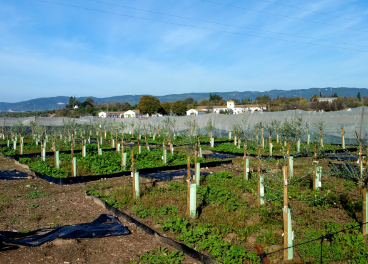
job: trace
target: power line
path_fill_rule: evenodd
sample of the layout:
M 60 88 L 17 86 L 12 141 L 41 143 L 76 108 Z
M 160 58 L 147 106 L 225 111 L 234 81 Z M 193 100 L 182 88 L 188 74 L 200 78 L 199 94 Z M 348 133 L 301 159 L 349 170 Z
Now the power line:
M 321 14 L 329 16 L 343 19 L 358 22 L 363 23 L 367 23 L 367 22 L 359 20 L 348 18 L 341 16 L 331 14 L 323 12 L 317 11 L 316 11 L 309 9 L 299 7 L 290 5 L 277 2 L 270 1 L 266 0 L 260 0 L 258 1 L 262 1 L 278 5 L 285 6 L 291 8 L 297 9 L 310 12 Z M 348 2 L 350 2 L 349 0 Z
M 310 22 L 320 24 L 341 28 L 346 30 L 347 29 L 355 31 L 364 32 L 368 33 L 368 31 L 350 28 L 327 23 L 311 20 L 300 18 L 284 15 L 279 14 L 270 12 L 253 9 L 243 7 L 229 4 L 226 4 L 209 0 L 202 0 L 200 1 L 212 3 L 220 5 L 232 7 L 250 11 L 255 12 L 262 13 L 270 15 L 274 15 L 276 16 L 288 18 L 298 20 Z
M 367 6 L 368 6 L 367 4 L 358 3 L 354 1 L 345 0 L 341 0 L 343 1 L 351 3 L 356 5 Z
M 281 41 L 294 43 L 311 45 L 318 46 L 333 48 L 348 50 L 362 52 L 367 53 L 368 51 L 364 50 L 352 49 L 348 48 L 329 45 L 319 44 L 307 42 L 298 41 L 294 40 L 287 40 L 278 38 L 255 35 L 244 33 L 235 32 L 223 30 L 214 29 L 203 27 L 189 25 L 178 23 L 172 22 L 168 22 L 160 20 L 152 19 L 118 13 L 91 8 L 72 5 L 61 3 L 43 0 L 35 0 L 35 1 L 47 3 L 57 5 L 71 7 L 86 10 L 99 12 L 109 14 L 117 15 L 144 20 L 158 22 L 173 25 L 186 27 L 193 28 L 210 31 L 225 33 L 239 35 L 254 37 Z
M 299 35 L 292 34 L 273 31 L 258 29 L 251 28 L 243 26 L 231 25 L 232 24 L 221 23 L 205 20 L 193 18 L 165 13 L 161 12 L 144 9 L 117 4 L 103 1 L 95 0 L 89 0 L 89 1 L 101 3 L 116 6 L 132 9 L 147 12 L 163 15 L 179 18 L 195 21 L 203 22 L 208 23 L 225 26 L 240 28 L 256 31 L 276 34 L 296 37 L 310 39 L 314 40 L 330 42 L 340 44 L 349 45 L 368 48 L 368 46 L 353 44 L 345 42 L 334 41 L 325 39 L 316 38 Z

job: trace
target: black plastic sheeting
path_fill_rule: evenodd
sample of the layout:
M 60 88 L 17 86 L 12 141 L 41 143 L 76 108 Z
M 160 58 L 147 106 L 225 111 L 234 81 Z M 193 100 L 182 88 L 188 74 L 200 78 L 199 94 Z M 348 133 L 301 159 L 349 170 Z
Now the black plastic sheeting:
M 0 170 L 0 179 L 3 180 L 13 180 L 24 179 L 31 175 L 28 174 L 23 172 L 20 172 L 16 170 Z
M 18 160 L 21 158 L 31 158 L 38 157 L 42 154 L 40 152 L 38 153 L 32 153 L 20 155 L 13 155 L 11 156 L 3 154 L 3 156 L 17 160 Z M 54 152 L 46 152 L 45 155 L 47 157 L 52 157 L 54 156 Z M 102 149 L 102 151 L 107 152 L 112 151 L 116 151 L 116 148 L 112 148 L 110 149 Z M 67 151 L 59 151 L 59 154 L 71 154 L 71 150 Z M 83 151 L 81 150 L 74 150 L 74 153 L 80 153 Z
M 202 156 L 206 158 L 217 158 L 222 159 L 233 158 L 237 158 L 241 155 L 238 155 L 230 153 L 214 153 L 212 154 L 203 154 Z
M 140 174 L 140 177 L 159 180 L 161 181 L 166 180 L 175 180 L 177 176 L 177 179 L 182 176 L 185 178 L 187 177 L 187 170 L 178 170 L 176 171 L 172 171 L 160 172 L 145 174 Z M 202 172 L 200 174 L 201 176 L 205 176 L 210 175 L 210 173 L 206 173 Z M 194 171 L 191 171 L 191 176 L 194 176 Z
M 142 229 L 149 235 L 154 236 L 158 240 L 163 243 L 167 244 L 183 252 L 190 257 L 195 259 L 202 263 L 206 264 L 219 263 L 218 261 L 191 248 L 190 248 L 184 244 L 175 241 L 167 237 L 162 236 L 154 230 L 142 223 L 121 211 L 114 207 L 108 204 L 104 201 L 98 198 L 87 193 L 87 198 L 93 200 L 96 204 L 100 205 L 118 217 L 136 225 L 137 227 Z
M 16 232 L 4 231 L 0 231 L 0 238 L 3 242 L 26 246 L 39 246 L 45 243 L 53 240 L 57 238 L 81 239 L 84 238 L 96 238 L 114 236 L 129 235 L 130 233 L 128 229 L 114 216 L 105 214 L 101 214 L 97 219 L 90 223 L 85 223 L 77 225 L 62 226 L 57 228 L 39 229 L 26 234 Z
M 357 161 L 358 159 L 358 158 L 348 154 L 336 154 L 334 155 L 330 155 L 326 156 L 326 158 L 333 159 L 333 160 L 348 161 Z
M 53 182 L 53 183 L 61 185 L 65 185 L 81 183 L 100 180 L 101 179 L 113 178 L 118 177 L 127 176 L 131 175 L 131 171 L 126 171 L 118 173 L 103 175 L 82 176 L 63 178 L 55 178 L 51 176 L 46 175 L 35 172 L 35 175 L 40 178 L 49 182 Z M 140 169 L 139 172 L 142 177 L 144 177 L 144 174 L 155 173 L 162 171 L 174 170 L 178 170 L 187 168 L 187 165 L 166 166 L 153 168 Z M 201 163 L 201 166 L 209 167 L 213 167 L 220 166 L 223 164 L 227 164 L 232 163 L 232 159 L 228 161 Z

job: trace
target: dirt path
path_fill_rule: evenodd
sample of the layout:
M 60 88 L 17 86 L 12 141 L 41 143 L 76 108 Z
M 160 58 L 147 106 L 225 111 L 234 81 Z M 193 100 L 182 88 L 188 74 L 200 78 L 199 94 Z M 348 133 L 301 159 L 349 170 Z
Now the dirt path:
M 0 180 L 0 230 L 10 231 L 35 230 L 35 229 L 90 222 L 97 218 L 101 214 L 109 214 L 109 212 L 85 198 L 84 184 L 62 186 L 51 184 L 38 178 L 26 179 Z M 119 219 L 131 232 L 131 235 L 91 239 L 58 239 L 38 247 L 8 246 L 0 248 L 0 264 L 23 263 L 102 263 L 114 264 L 121 263 L 129 263 L 138 260 L 138 256 L 145 252 L 162 247 L 167 247 L 170 253 L 174 248 L 160 242 L 153 237 L 148 235 L 143 231 L 137 230 L 135 225 Z M 16 170 L 27 173 L 25 169 L 18 166 L 11 160 L 0 157 L 0 170 Z M 127 177 L 101 181 L 102 183 L 109 182 L 112 186 L 127 181 Z M 37 190 L 43 196 L 34 199 L 23 197 L 26 195 L 35 194 Z M 186 257 L 182 263 L 200 263 L 193 259 Z

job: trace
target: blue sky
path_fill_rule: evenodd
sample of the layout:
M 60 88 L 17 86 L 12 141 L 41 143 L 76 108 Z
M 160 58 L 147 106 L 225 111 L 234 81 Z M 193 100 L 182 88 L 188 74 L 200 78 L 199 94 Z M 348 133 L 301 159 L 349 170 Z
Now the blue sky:
M 20 0 L 10 1 L 0 0 L 0 102 L 15 102 L 41 97 L 62 96 L 91 96 L 102 97 L 131 94 L 144 94 L 159 95 L 192 92 L 247 91 L 265 91 L 275 89 L 301 89 L 313 87 L 368 87 L 368 1 L 332 0 L 311 1 L 261 0 L 236 1 L 228 0 L 183 0 L 179 1 L 159 0 L 108 0 L 100 2 L 87 0 L 49 0 L 51 2 L 105 11 L 101 12 L 31 0 Z M 139 9 L 168 14 L 172 16 L 143 11 Z M 190 20 L 173 16 L 186 17 L 203 21 Z M 291 5 L 298 8 L 292 8 L 284 5 Z

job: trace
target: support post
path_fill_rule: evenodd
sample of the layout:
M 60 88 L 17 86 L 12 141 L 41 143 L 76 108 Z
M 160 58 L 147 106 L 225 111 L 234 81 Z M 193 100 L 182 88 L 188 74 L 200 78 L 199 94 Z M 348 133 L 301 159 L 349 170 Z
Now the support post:
M 283 166 L 283 178 L 284 194 L 283 192 L 284 198 L 283 214 L 284 230 L 284 248 L 287 248 L 289 243 L 288 242 L 288 232 L 289 234 L 288 225 L 288 187 L 287 189 L 288 181 L 288 170 L 287 166 Z M 287 249 L 285 250 L 284 251 L 284 260 L 288 260 L 289 258 L 288 253 L 288 249 Z
M 368 224 L 363 224 L 366 223 L 368 220 L 368 210 L 367 193 L 367 177 L 366 177 L 365 177 L 363 182 L 362 196 L 363 200 L 362 203 L 362 224 L 363 222 L 362 228 L 362 232 L 363 236 L 367 235 L 367 226 Z M 366 170 L 367 170 L 367 166 L 366 165 Z M 367 159 L 367 163 L 368 165 L 368 161 Z M 366 171 L 366 176 L 367 175 L 367 173 Z
M 145 138 L 146 148 L 149 152 L 149 147 L 147 139 L 147 136 L 145 132 Z
M 289 178 L 292 178 L 293 176 L 293 156 L 290 156 L 289 159 L 289 171 L 288 169 L 289 174 Z
M 247 147 L 245 143 L 244 144 L 244 158 L 243 156 L 244 162 L 243 160 L 244 164 L 244 180 L 248 180 L 249 168 L 249 159 L 247 159 L 246 154 Z
M 122 153 L 122 166 L 124 169 L 125 171 L 126 169 L 127 157 L 127 153 Z
M 200 184 L 200 163 L 196 163 L 196 175 L 195 177 L 197 186 L 201 185 Z
M 315 178 L 316 184 L 315 183 L 316 187 L 315 189 L 321 188 L 321 183 L 322 185 L 321 181 L 322 173 L 322 166 L 317 166 L 316 169 L 316 180 Z
M 317 157 L 317 144 L 315 144 L 315 150 L 313 164 L 314 168 L 313 177 L 313 190 L 318 188 L 318 184 L 316 180 L 317 174 L 317 166 L 318 162 Z
M 269 156 L 272 157 L 273 155 L 273 145 L 271 141 L 270 140 L 269 149 Z
M 23 155 L 23 140 L 24 140 L 22 136 L 20 138 L 20 154 Z
M 134 173 L 135 173 L 134 177 L 134 181 L 135 185 L 134 183 L 135 191 L 135 197 L 136 199 L 140 198 L 140 187 L 139 176 L 139 172 L 135 171 Z
M 42 160 L 45 161 L 46 159 L 46 149 L 43 145 L 42 147 Z
M 260 160 L 261 148 L 258 148 L 258 162 L 257 167 L 258 185 L 258 205 L 260 206 L 264 204 L 263 194 L 264 194 L 263 177 L 262 175 L 261 177 L 261 164 Z
M 191 218 L 195 218 L 196 216 L 196 199 L 197 185 L 195 184 L 190 184 L 190 216 Z
M 297 144 L 297 152 L 300 152 L 300 143 L 301 145 L 300 139 L 298 139 Z
M 191 177 L 190 172 L 190 156 L 188 156 L 187 159 L 187 216 L 190 217 L 190 186 L 191 182 L 190 175 Z
M 310 139 L 309 131 L 309 127 L 307 127 L 307 131 L 306 135 L 307 141 L 307 145 L 309 145 Z
M 59 151 L 57 151 L 55 152 L 56 158 L 55 157 L 56 166 L 55 166 L 58 170 L 60 167 L 60 162 L 59 155 Z
M 257 255 L 260 256 L 261 254 L 265 254 L 265 253 L 261 245 L 259 245 L 259 244 L 255 246 L 256 252 L 257 250 Z M 262 259 L 262 264 L 270 264 L 270 262 L 268 258 L 267 257 L 267 256 Z
M 72 176 L 76 177 L 77 175 L 77 158 L 75 157 L 73 157 L 72 168 L 73 166 L 73 175 Z

